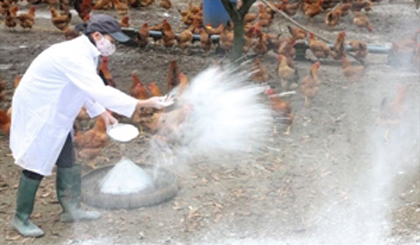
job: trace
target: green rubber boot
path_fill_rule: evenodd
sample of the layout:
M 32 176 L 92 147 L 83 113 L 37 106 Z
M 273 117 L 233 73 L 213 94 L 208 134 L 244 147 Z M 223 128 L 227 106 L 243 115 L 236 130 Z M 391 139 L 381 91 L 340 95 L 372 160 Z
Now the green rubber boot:
M 29 218 L 33 210 L 36 193 L 39 186 L 41 180 L 34 180 L 27 177 L 22 173 L 20 179 L 18 190 L 17 199 L 16 210 L 12 224 L 13 229 L 19 232 L 22 236 L 29 237 L 39 237 L 44 235 L 44 232 L 37 226 L 30 221 Z
M 97 219 L 101 216 L 99 212 L 91 211 L 85 211 L 81 209 L 81 169 L 80 165 L 75 165 L 70 168 L 57 168 L 57 179 L 56 183 L 58 199 L 63 209 L 60 219 L 63 222 L 71 222 L 85 220 L 93 220 Z

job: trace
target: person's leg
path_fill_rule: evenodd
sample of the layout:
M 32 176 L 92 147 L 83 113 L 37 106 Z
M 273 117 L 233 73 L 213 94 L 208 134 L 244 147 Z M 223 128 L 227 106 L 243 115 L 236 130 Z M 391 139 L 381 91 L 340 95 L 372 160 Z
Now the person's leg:
M 36 193 L 43 176 L 33 172 L 27 170 L 23 170 L 21 175 L 19 184 L 17 197 L 16 210 L 12 224 L 13 229 L 19 232 L 22 236 L 33 237 L 38 237 L 44 235 L 44 233 L 39 227 L 32 223 L 29 218 L 33 210 Z
M 57 161 L 57 178 L 56 183 L 58 199 L 63 209 L 60 219 L 63 222 L 71 222 L 81 220 L 90 220 L 97 219 L 101 216 L 98 212 L 90 211 L 85 211 L 81 209 L 81 166 L 75 163 L 75 154 L 71 135 L 69 134 Z

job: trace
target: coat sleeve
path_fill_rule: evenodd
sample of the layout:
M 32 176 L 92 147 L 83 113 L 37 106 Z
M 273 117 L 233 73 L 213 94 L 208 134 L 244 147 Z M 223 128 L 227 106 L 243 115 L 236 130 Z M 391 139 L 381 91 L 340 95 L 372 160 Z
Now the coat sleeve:
M 87 112 L 91 118 L 93 118 L 101 114 L 105 111 L 105 108 L 97 102 L 93 101 L 93 100 L 89 98 L 85 101 L 85 105 Z
M 134 112 L 138 102 L 138 100 L 110 86 L 105 86 L 97 72 L 93 61 L 87 57 L 80 57 L 76 61 L 71 58 L 63 61 L 57 61 L 56 65 L 60 65 L 63 70 L 65 76 L 76 86 L 88 95 L 93 101 L 110 110 L 130 118 Z

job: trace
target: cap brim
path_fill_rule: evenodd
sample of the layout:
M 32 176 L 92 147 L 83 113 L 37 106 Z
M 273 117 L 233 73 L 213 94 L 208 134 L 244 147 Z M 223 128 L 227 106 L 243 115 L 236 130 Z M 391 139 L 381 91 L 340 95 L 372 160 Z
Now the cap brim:
M 109 33 L 111 36 L 119 42 L 126 42 L 130 40 L 130 38 L 128 36 L 121 32 L 115 32 L 113 33 Z

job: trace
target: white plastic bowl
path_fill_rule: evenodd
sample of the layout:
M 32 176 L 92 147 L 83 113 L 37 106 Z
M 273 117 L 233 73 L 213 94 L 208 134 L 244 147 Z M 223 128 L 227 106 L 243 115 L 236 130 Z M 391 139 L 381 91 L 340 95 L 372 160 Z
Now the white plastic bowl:
M 132 140 L 138 136 L 139 135 L 139 131 L 136 126 L 129 124 L 119 123 L 115 125 L 108 126 L 107 133 L 110 138 L 118 142 L 128 142 Z

